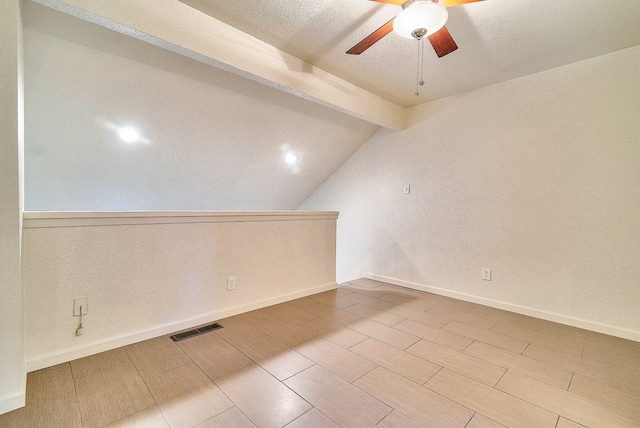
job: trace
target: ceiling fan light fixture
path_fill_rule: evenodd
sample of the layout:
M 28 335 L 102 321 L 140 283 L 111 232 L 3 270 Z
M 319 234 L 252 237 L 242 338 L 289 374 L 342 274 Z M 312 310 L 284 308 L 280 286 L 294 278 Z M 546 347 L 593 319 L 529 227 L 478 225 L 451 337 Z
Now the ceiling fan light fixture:
M 404 9 L 396 16 L 393 25 L 393 29 L 396 34 L 402 37 L 412 39 L 420 39 L 425 36 L 429 36 L 437 32 L 446 24 L 448 17 L 448 13 L 447 9 L 440 5 L 429 0 L 423 1 L 418 0 L 405 5 Z M 426 32 L 420 30 L 426 30 Z

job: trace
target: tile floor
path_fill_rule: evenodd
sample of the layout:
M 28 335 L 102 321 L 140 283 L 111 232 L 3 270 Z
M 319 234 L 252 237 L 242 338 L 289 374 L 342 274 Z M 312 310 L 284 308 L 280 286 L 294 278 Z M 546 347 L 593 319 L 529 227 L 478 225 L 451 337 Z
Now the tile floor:
M 640 343 L 628 341 L 466 302 L 363 279 L 347 283 L 334 290 L 219 321 L 225 328 L 175 343 L 164 336 L 28 374 L 26 407 L 0 416 L 0 427 L 301 427 L 429 427 L 442 428 L 545 427 L 566 428 L 589 427 L 640 427 Z

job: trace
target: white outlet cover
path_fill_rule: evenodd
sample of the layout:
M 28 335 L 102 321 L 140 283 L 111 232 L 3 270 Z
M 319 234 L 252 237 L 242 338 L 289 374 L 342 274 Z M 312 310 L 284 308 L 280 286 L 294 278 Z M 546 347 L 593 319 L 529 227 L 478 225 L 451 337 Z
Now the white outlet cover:
M 82 315 L 86 315 L 88 311 L 88 300 L 87 296 L 82 298 L 78 298 L 74 299 L 73 317 L 74 316 L 80 316 L 80 308 L 82 308 Z
M 234 277 L 228 277 L 227 280 L 227 289 L 228 291 L 233 290 L 235 290 L 236 284 L 236 278 Z
M 491 279 L 491 269 L 489 268 L 483 268 L 482 271 L 482 280 L 490 281 Z

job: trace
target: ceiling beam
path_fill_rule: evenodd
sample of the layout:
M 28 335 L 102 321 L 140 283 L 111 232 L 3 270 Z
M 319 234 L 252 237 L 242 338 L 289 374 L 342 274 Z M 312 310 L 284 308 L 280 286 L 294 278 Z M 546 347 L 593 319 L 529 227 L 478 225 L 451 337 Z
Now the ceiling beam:
M 176 0 L 33 0 L 38 3 L 182 55 L 297 96 L 323 105 L 383 127 L 399 130 L 406 128 L 406 114 L 404 108 L 311 65 L 293 56 L 184 4 Z

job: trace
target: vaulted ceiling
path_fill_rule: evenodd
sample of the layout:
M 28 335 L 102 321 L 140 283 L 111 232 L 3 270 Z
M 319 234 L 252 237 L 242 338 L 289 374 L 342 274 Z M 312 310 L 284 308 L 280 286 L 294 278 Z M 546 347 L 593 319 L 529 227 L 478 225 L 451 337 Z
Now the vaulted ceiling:
M 209 64 L 383 126 L 395 129 L 405 128 L 404 108 L 627 48 L 640 44 L 640 2 L 636 0 L 619 0 L 612 2 L 597 0 L 564 1 L 554 0 L 485 0 L 449 8 L 448 28 L 459 47 L 457 51 L 439 60 L 429 45 L 425 45 L 424 84 L 420 96 L 415 97 L 418 43 L 390 34 L 361 55 L 346 55 L 346 51 L 399 12 L 401 7 L 368 0 L 322 0 L 295 2 L 279 0 L 155 0 L 115 0 L 108 2 L 92 0 L 34 0 L 40 3 Z
M 605 1 L 601 0 L 487 0 L 448 8 L 449 16 L 447 27 L 460 48 L 454 53 L 439 59 L 429 44 L 425 45 L 425 84 L 419 97 L 415 97 L 417 42 L 390 34 L 359 56 L 345 55 L 347 50 L 398 13 L 401 7 L 367 0 L 322 0 L 297 2 L 278 0 L 181 0 L 182 2 L 309 63 L 401 106 L 410 106 L 579 61 L 640 44 L 640 0 Z

